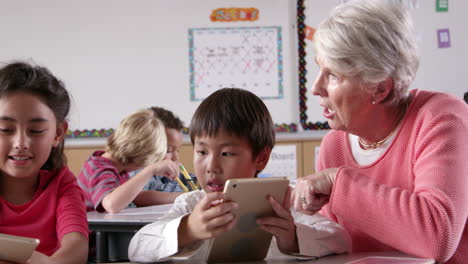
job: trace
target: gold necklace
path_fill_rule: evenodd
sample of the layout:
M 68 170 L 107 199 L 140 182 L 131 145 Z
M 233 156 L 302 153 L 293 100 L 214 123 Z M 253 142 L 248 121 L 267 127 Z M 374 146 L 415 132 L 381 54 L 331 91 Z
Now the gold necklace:
M 367 144 L 362 141 L 361 137 L 358 137 L 358 142 L 360 143 L 364 150 L 373 149 L 377 148 L 384 144 L 390 137 L 398 127 L 398 124 L 385 138 L 379 141 L 373 143 Z
M 408 106 L 408 102 L 406 102 L 403 110 L 398 118 L 398 119 L 395 126 L 389 134 L 383 139 L 379 141 L 373 143 L 367 144 L 362 141 L 361 137 L 358 137 L 358 141 L 361 146 L 362 146 L 364 150 L 373 149 L 377 148 L 384 144 L 391 136 L 399 126 L 400 121 L 402 120 L 406 111 Z

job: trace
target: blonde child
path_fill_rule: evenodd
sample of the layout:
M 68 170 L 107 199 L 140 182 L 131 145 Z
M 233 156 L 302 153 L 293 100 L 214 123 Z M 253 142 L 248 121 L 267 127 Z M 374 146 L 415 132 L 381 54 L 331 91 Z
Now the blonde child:
M 38 238 L 40 243 L 27 263 L 86 263 L 88 248 L 88 232 L 86 212 L 82 193 L 76 182 L 76 178 L 67 167 L 63 150 L 64 146 L 64 137 L 68 127 L 66 119 L 70 106 L 70 98 L 62 82 L 55 78 L 48 69 L 22 62 L 13 62 L 0 69 L 0 150 L 2 154 L 0 161 L 0 233 Z
M 164 260 L 181 252 L 193 251 L 194 259 L 205 255 L 207 240 L 233 228 L 237 220 L 231 212 L 237 205 L 235 201 L 227 202 L 214 206 L 218 200 L 224 199 L 223 193 L 224 183 L 229 179 L 255 177 L 266 165 L 275 142 L 275 128 L 268 111 L 262 100 L 250 92 L 233 88 L 225 88 L 217 91 L 204 100 L 195 112 L 190 127 L 190 135 L 194 149 L 194 168 L 203 191 L 193 191 L 182 195 L 177 198 L 171 210 L 161 219 L 142 228 L 133 238 L 129 247 L 129 259 L 138 262 L 148 262 Z M 320 215 L 308 216 L 289 210 L 289 197 L 286 197 L 284 205 L 269 197 L 269 201 L 278 216 L 258 219 L 257 222 L 261 228 L 275 236 L 279 250 L 287 254 L 292 253 L 318 257 L 333 253 L 341 253 L 350 250 L 350 240 L 345 230 L 337 224 Z
M 95 151 L 86 162 L 78 178 L 80 186 L 85 192 L 87 211 L 105 211 L 111 213 L 117 213 L 133 202 L 137 206 L 144 206 L 158 204 L 169 203 L 173 201 L 172 197 L 164 196 L 168 193 L 152 191 L 142 191 L 143 187 L 153 175 L 160 175 L 173 179 L 179 175 L 179 169 L 177 164 L 171 160 L 162 160 L 166 154 L 167 142 L 164 126 L 151 110 L 146 109 L 135 112 L 123 119 L 114 133 L 108 138 L 105 151 L 101 150 Z M 131 178 L 127 172 L 143 168 L 138 174 Z
M 183 122 L 169 110 L 161 107 L 151 107 L 150 110 L 161 120 L 164 125 L 167 138 L 167 151 L 164 159 L 169 159 L 175 162 L 179 163 L 179 154 L 183 141 L 183 135 L 182 131 L 183 127 Z M 167 194 L 168 196 L 172 195 L 173 200 L 179 195 L 183 193 L 184 191 L 177 181 L 169 179 L 169 178 L 157 175 L 154 175 L 143 188 L 145 190 L 152 190 L 164 192 L 169 192 L 172 194 Z M 179 176 L 180 181 L 191 191 L 191 186 L 182 173 Z M 131 176 L 136 175 L 140 170 L 129 173 Z M 192 180 L 196 183 L 196 176 L 191 175 Z

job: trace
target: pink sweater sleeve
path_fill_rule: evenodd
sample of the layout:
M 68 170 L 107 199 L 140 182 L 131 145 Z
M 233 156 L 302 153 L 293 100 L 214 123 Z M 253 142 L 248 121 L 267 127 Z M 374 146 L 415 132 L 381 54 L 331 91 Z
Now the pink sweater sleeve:
M 341 163 L 332 192 L 330 203 L 323 210 L 324 214 L 339 222 L 342 221 L 379 242 L 406 253 L 439 261 L 446 261 L 453 256 L 459 244 L 468 242 L 466 237 L 462 238 L 468 213 L 468 128 L 466 107 L 461 114 L 446 113 L 431 117 L 407 130 L 403 129 L 392 147 L 377 164 L 366 167 L 346 163 L 349 158 L 343 158 L 344 162 L 328 161 L 334 159 L 333 148 L 323 150 L 329 152 L 320 156 L 317 165 L 318 170 L 330 167 L 330 163 Z M 361 243 L 374 243 L 364 239 Z M 353 243 L 359 242 L 359 238 L 354 238 Z M 457 252 L 457 254 L 468 254 L 468 253 Z

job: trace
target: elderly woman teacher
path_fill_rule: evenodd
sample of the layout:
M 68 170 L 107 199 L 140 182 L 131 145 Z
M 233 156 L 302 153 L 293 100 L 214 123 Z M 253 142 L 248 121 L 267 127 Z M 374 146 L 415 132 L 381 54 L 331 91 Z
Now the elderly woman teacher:
M 311 215 L 319 210 L 328 217 L 343 225 L 349 232 L 353 241 L 353 251 L 381 251 L 396 250 L 424 258 L 432 258 L 439 262 L 460 263 L 468 261 L 468 232 L 466 227 L 468 208 L 468 107 L 462 100 L 446 94 L 421 90 L 408 90 L 418 68 L 417 48 L 413 34 L 411 18 L 405 9 L 398 5 L 399 1 L 352 0 L 334 9 L 328 18 L 319 25 L 314 37 L 316 55 L 315 60 L 319 67 L 319 72 L 312 89 L 314 95 L 319 96 L 324 115 L 332 129 L 322 140 L 316 165 L 318 173 L 299 179 L 293 194 L 294 208 Z M 428 55 L 426 64 L 432 59 Z

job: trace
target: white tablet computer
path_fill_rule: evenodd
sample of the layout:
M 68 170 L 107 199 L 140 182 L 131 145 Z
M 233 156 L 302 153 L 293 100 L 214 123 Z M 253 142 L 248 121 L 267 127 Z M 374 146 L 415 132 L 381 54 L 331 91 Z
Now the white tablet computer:
M 207 263 L 212 263 L 263 260 L 267 255 L 271 241 L 272 235 L 260 229 L 256 222 L 257 217 L 275 215 L 274 211 L 266 198 L 268 194 L 272 195 L 276 200 L 282 203 L 288 187 L 289 181 L 287 178 L 262 178 L 232 179 L 227 181 L 224 188 L 224 192 L 230 200 L 236 201 L 240 206 L 232 212 L 238 217 L 236 226 L 229 231 L 211 240 L 207 258 Z
M 4 260 L 12 262 L 21 263 L 25 263 L 29 259 L 33 252 L 39 244 L 39 240 L 34 238 L 24 237 L 5 234 L 0 233 L 0 260 Z

